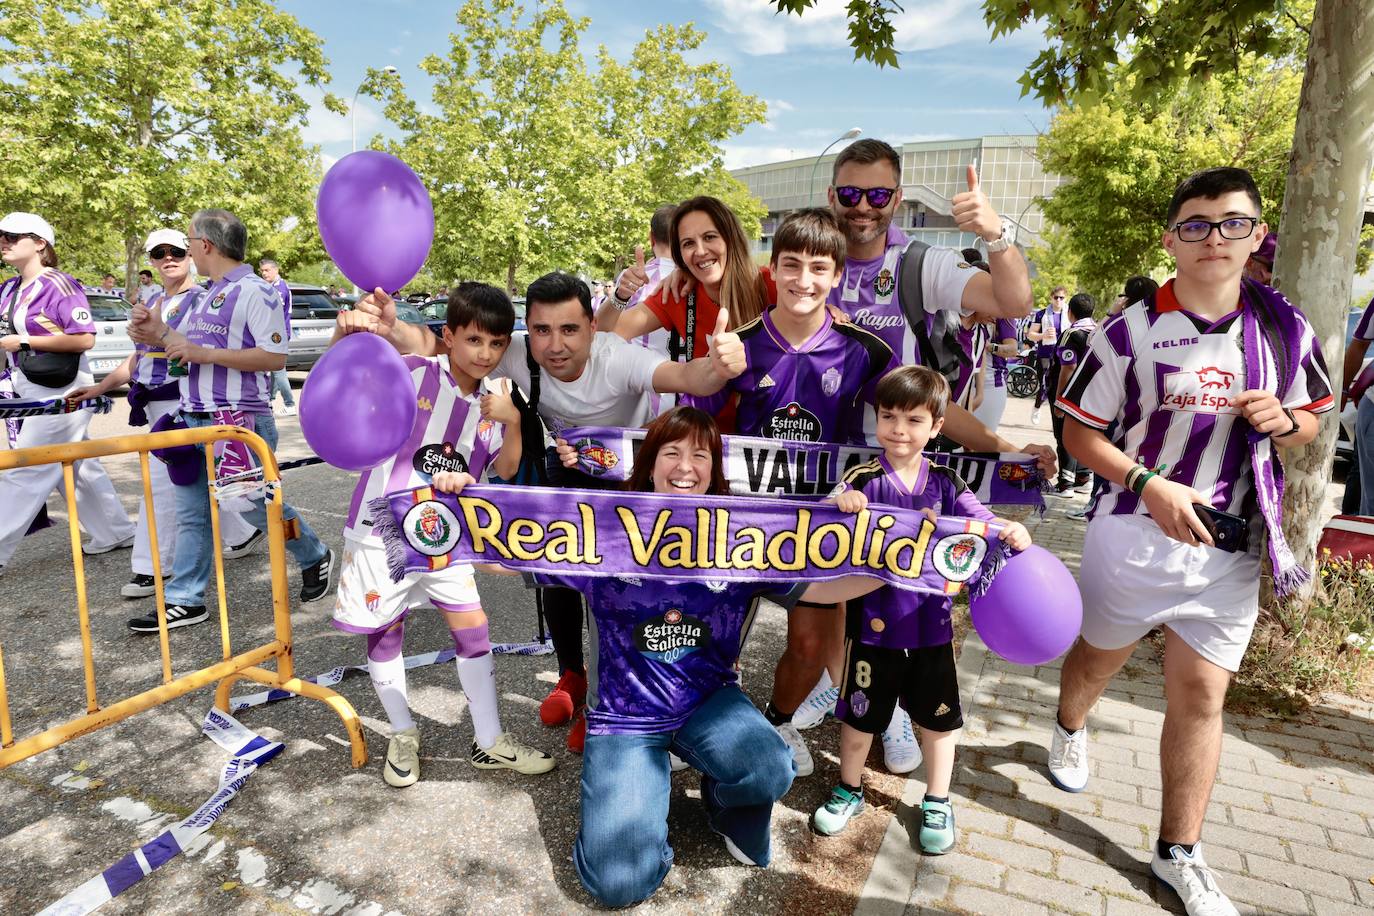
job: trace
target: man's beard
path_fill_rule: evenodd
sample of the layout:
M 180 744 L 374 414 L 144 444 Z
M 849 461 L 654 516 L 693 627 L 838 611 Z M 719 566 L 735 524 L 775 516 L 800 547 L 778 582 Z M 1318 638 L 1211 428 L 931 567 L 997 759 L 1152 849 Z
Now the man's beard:
M 891 221 L 891 216 L 876 218 L 869 228 L 860 230 L 847 216 L 841 220 L 847 243 L 851 245 L 861 245 L 869 243 L 879 237 L 885 237 Z

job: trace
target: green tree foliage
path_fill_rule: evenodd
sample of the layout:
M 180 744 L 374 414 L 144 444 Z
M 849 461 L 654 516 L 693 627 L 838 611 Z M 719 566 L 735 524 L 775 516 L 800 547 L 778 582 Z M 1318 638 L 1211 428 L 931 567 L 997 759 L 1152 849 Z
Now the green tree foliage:
M 422 176 L 436 204 L 436 238 L 429 262 L 437 277 L 487 279 L 500 276 L 512 291 L 535 275 L 554 268 L 608 273 L 645 235 L 652 210 L 696 193 L 718 193 L 756 230 L 764 210 L 722 167 L 719 144 L 764 116 L 763 104 L 735 88 L 728 69 L 714 63 L 690 64 L 685 55 L 699 47 L 705 36 L 691 27 L 662 27 L 648 34 L 623 65 L 600 48 L 596 73 L 589 73 L 579 41 L 589 21 L 569 15 L 561 0 L 540 4 L 531 13 L 513 0 L 469 0 L 459 11 L 449 53 L 427 57 L 419 66 L 435 80 L 433 114 L 410 99 L 396 76 L 371 70 L 364 90 L 384 100 L 386 115 L 401 128 L 405 139 L 388 147 Z
M 237 212 L 247 223 L 253 254 L 274 255 L 286 265 L 320 257 L 311 201 L 320 173 L 316 151 L 304 148 L 298 132 L 307 109 L 291 69 L 313 86 L 329 80 L 318 37 L 266 0 L 101 0 L 46 0 L 42 3 L 0 0 L 0 125 L 7 160 L 0 174 L 0 207 L 40 212 L 55 226 L 63 268 L 82 274 L 100 273 L 122 264 L 128 281 L 134 282 L 147 232 L 162 225 L 181 225 L 195 209 L 219 205 Z M 344 106 L 328 95 L 325 103 L 337 111 Z M 298 217 L 293 229 L 282 229 L 292 215 Z

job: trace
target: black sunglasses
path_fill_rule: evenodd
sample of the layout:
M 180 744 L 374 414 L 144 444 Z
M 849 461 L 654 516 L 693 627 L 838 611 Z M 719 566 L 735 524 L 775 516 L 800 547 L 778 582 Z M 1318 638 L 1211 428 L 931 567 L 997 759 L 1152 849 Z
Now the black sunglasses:
M 861 188 L 854 186 L 837 186 L 834 190 L 838 201 L 845 207 L 854 207 L 858 205 L 861 198 L 866 196 L 869 204 L 875 208 L 881 209 L 889 203 L 896 192 L 896 188 L 879 187 Z
M 149 251 L 150 260 L 159 260 L 170 256 L 178 260 L 183 258 L 188 254 L 187 249 L 170 245 L 160 245 Z
M 15 233 L 4 231 L 0 233 L 0 238 L 9 243 L 13 244 L 24 238 L 31 238 L 36 240 L 40 237 L 32 233 Z

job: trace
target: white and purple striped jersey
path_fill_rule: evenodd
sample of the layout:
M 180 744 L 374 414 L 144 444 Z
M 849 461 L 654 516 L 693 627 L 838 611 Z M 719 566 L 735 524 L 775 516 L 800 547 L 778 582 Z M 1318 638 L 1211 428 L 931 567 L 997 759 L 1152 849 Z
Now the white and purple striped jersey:
M 288 284 L 284 279 L 278 278 L 272 285 L 280 297 L 286 330 L 285 335 L 286 339 L 290 341 L 291 333 L 291 315 L 292 299 Z
M 395 455 L 376 467 L 361 474 L 352 497 L 344 533 L 348 538 L 380 547 L 381 539 L 372 533 L 372 520 L 368 502 L 394 492 L 428 485 L 438 471 L 468 472 L 478 481 L 503 444 L 503 425 L 480 417 L 480 397 L 490 391 L 484 380 L 470 397 L 464 395 L 449 371 L 446 357 L 422 357 L 411 355 L 403 357 L 415 389 L 418 411 L 410 434 Z
M 1070 325 L 1072 320 L 1067 307 L 1062 308 L 1057 311 L 1050 307 L 1046 307 L 1034 312 L 1030 319 L 1030 324 L 1039 324 L 1041 334 L 1052 332 L 1050 336 L 1044 338 L 1038 342 L 1036 349 L 1036 356 L 1043 358 L 1052 358 L 1055 354 L 1060 338 Z
M 217 349 L 238 350 L 258 348 L 271 353 L 286 354 L 288 349 L 284 317 L 278 293 L 247 265 L 240 265 L 212 284 L 205 294 L 185 315 L 178 329 L 192 343 Z M 244 372 L 219 365 L 189 364 L 182 400 L 182 409 L 195 412 L 208 412 L 224 408 L 250 413 L 268 413 L 271 405 L 271 372 Z
M 24 343 L 30 339 L 61 334 L 92 334 L 96 332 L 86 295 L 80 283 L 71 276 L 53 268 L 47 268 L 25 286 L 18 275 L 0 283 L 0 333 L 18 335 Z M 22 397 L 48 397 L 50 389 L 32 384 L 17 368 L 18 353 L 6 354 L 15 393 Z M 84 352 L 79 357 L 78 384 L 91 377 L 87 356 Z
M 198 285 L 192 285 L 188 290 L 176 294 L 167 301 L 164 290 L 160 289 L 146 304 L 148 309 L 155 313 L 161 310 L 161 316 L 168 327 L 179 330 L 183 320 L 205 294 L 206 290 Z M 148 388 L 156 388 L 169 382 L 167 371 L 169 362 L 164 349 L 136 342 L 135 347 L 136 358 L 131 380 Z
M 1246 388 L 1245 360 L 1241 347 L 1242 307 L 1215 322 L 1186 311 L 1177 299 L 1171 280 L 1161 287 L 1154 299 L 1135 303 L 1103 322 L 1089 337 L 1086 352 L 1056 405 L 1083 424 L 1104 432 L 1114 424 L 1113 443 L 1132 459 L 1150 468 L 1164 468 L 1164 476 L 1200 491 L 1216 509 L 1245 516 L 1253 514 L 1253 483 L 1247 435 L 1251 427 L 1233 402 Z M 1303 334 L 1288 391 L 1274 392 L 1285 407 L 1321 413 L 1335 405 L 1319 344 L 1304 316 L 1300 316 Z M 1149 514 L 1138 496 L 1113 483 L 1094 499 L 1092 514 Z M 1277 377 L 1271 366 L 1265 377 Z

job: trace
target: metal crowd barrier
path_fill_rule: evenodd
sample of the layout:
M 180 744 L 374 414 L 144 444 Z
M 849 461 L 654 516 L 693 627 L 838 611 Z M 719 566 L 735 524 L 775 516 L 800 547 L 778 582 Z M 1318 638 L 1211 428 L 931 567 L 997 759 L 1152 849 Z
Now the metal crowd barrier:
M 341 719 L 350 739 L 352 766 L 363 767 L 367 760 L 366 744 L 357 713 L 345 697 L 294 676 L 284 525 L 279 468 L 267 443 L 253 432 L 239 427 L 217 426 L 0 451 L 0 471 L 19 467 L 61 463 L 63 470 L 77 598 L 77 614 L 82 644 L 86 695 L 86 714 L 18 741 L 14 739 L 4 669 L 3 641 L 0 637 L 0 769 L 219 681 L 215 696 L 216 708 L 229 712 L 229 691 L 237 680 L 246 679 L 325 702 Z M 210 499 L 222 656 L 220 662 L 174 678 L 167 627 L 163 575 L 159 550 L 152 549 L 162 669 L 162 685 L 104 705 L 98 699 L 78 516 L 73 461 L 137 452 L 139 456 L 150 543 L 158 542 L 149 468 L 150 450 L 239 439 L 257 455 L 267 487 L 266 506 L 275 639 L 235 655 L 231 647 L 218 506 L 215 498 L 212 448 L 204 448 Z M 259 667 L 275 660 L 275 671 Z

